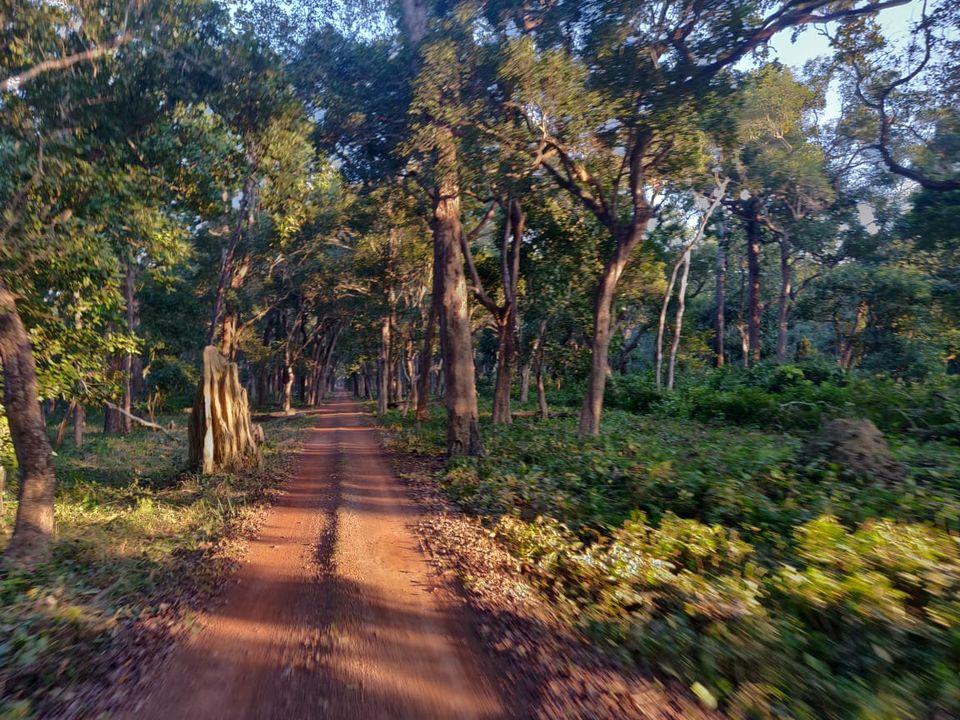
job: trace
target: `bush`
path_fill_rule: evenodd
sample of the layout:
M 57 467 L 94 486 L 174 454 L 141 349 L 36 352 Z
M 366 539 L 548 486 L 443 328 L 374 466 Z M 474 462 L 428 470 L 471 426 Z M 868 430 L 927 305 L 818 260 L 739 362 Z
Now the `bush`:
M 662 397 L 662 393 L 656 387 L 652 373 L 645 373 L 641 374 L 621 375 L 612 377 L 608 383 L 605 395 L 605 404 L 609 407 L 640 413 L 647 413 L 653 410 Z
M 521 561 L 529 577 L 596 640 L 629 652 L 638 662 L 684 681 L 704 700 L 736 718 L 902 718 L 951 717 L 960 711 L 960 491 L 960 454 L 953 445 L 926 437 L 922 444 L 901 433 L 891 435 L 891 452 L 908 467 L 905 480 L 886 484 L 846 476 L 828 462 L 807 460 L 803 439 L 758 428 L 746 408 L 765 407 L 772 417 L 812 427 L 836 409 L 873 411 L 890 402 L 909 409 L 911 421 L 943 436 L 955 416 L 953 383 L 912 385 L 892 380 L 813 381 L 791 369 L 767 370 L 751 376 L 729 371 L 710 373 L 709 381 L 680 387 L 656 401 L 649 416 L 608 410 L 602 437 L 578 440 L 574 418 L 492 427 L 486 435 L 487 457 L 452 460 L 440 476 L 441 488 L 464 507 L 490 520 L 496 537 Z M 442 423 L 438 414 L 424 429 L 401 429 L 403 438 L 416 437 L 419 450 L 442 448 Z M 887 419 L 887 427 L 911 427 L 902 413 Z M 650 389 L 641 376 L 619 387 Z M 689 419 L 702 416 L 722 420 L 722 426 Z
M 729 367 L 688 376 L 671 392 L 657 391 L 651 373 L 611 377 L 606 398 L 606 407 L 662 417 L 694 419 L 707 422 L 747 426 L 774 427 L 789 431 L 811 432 L 819 428 L 825 420 L 838 417 L 862 417 L 872 420 L 883 432 L 907 432 L 926 438 L 960 439 L 960 377 L 942 376 L 922 382 L 912 382 L 887 376 L 864 377 L 844 374 L 835 364 L 814 358 L 794 364 L 779 365 L 762 363 L 747 370 Z
M 164 356 L 152 361 L 147 378 L 147 394 L 159 393 L 161 400 L 156 409 L 161 410 L 172 408 L 186 407 L 191 404 L 199 382 L 199 372 L 194 366 L 178 358 L 170 356 Z
M 955 654 L 959 621 L 960 559 L 955 540 L 927 526 L 889 522 L 868 523 L 851 534 L 832 516 L 822 516 L 796 529 L 803 567 L 782 566 L 774 573 L 760 572 L 752 561 L 753 548 L 720 525 L 709 526 L 669 514 L 654 528 L 640 514 L 594 544 L 586 545 L 557 520 L 540 518 L 529 524 L 508 516 L 499 521 L 494 532 L 522 562 L 536 584 L 574 612 L 588 631 L 600 639 L 629 649 L 635 657 L 685 681 L 726 706 L 732 716 L 849 717 L 924 717 L 931 708 L 960 712 L 960 685 Z

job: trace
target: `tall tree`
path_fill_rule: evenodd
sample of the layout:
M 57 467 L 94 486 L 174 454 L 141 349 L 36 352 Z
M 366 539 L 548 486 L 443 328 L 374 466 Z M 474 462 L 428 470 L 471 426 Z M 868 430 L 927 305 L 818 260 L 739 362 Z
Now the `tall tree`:
M 492 3 L 491 14 L 497 22 L 514 22 L 537 29 L 509 47 L 501 76 L 519 122 L 529 129 L 537 164 L 599 220 L 609 233 L 610 244 L 595 293 L 590 375 L 580 415 L 580 434 L 599 434 L 611 337 L 612 305 L 621 275 L 655 219 L 658 195 L 669 177 L 689 173 L 703 163 L 703 127 L 710 120 L 712 103 L 723 90 L 728 68 L 786 28 L 850 19 L 900 4 L 904 1 L 853 3 L 791 1 L 771 3 L 764 16 L 754 12 L 753 3 L 739 2 L 703 5 L 675 2 L 652 3 L 603 3 L 586 7 L 575 4 L 544 4 L 535 12 L 525 4 L 521 7 Z

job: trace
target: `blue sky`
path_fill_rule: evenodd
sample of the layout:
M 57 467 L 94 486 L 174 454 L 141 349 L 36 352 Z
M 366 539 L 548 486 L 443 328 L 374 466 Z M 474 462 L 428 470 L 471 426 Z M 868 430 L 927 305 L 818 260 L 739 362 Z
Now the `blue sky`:
M 785 65 L 800 68 L 810 59 L 831 54 L 828 41 L 814 25 L 805 29 L 795 42 L 791 42 L 792 31 L 781 32 L 770 43 L 771 59 L 777 58 Z M 878 17 L 885 37 L 898 44 L 904 44 L 909 37 L 913 26 L 922 17 L 923 0 L 912 0 L 908 4 L 881 11 Z M 826 116 L 836 116 L 839 112 L 839 100 L 835 92 L 830 92 L 827 99 Z M 831 31 L 835 28 L 829 25 Z
M 814 57 L 830 54 L 827 40 L 819 34 L 816 27 L 808 27 L 795 43 L 791 43 L 791 35 L 789 31 L 781 33 L 772 40 L 771 46 L 782 63 L 793 66 L 802 66 L 804 62 Z M 879 21 L 886 37 L 895 40 L 905 40 L 909 35 L 913 24 L 921 18 L 923 4 L 922 0 L 912 0 L 910 3 L 879 12 Z

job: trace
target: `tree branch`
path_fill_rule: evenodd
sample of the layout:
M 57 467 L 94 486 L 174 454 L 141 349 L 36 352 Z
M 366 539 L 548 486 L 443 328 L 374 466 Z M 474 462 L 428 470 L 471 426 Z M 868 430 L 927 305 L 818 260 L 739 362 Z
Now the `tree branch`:
M 136 416 L 111 402 L 105 401 L 106 406 L 118 412 L 132 421 L 145 427 L 161 432 L 177 442 L 179 439 L 161 426 L 155 423 L 148 421 Z
M 9 92 L 19 89 L 25 83 L 47 72 L 66 69 L 79 63 L 93 61 L 110 53 L 131 41 L 134 37 L 131 32 L 125 30 L 106 43 L 75 54 L 43 61 L 24 71 L 0 81 L 0 92 Z

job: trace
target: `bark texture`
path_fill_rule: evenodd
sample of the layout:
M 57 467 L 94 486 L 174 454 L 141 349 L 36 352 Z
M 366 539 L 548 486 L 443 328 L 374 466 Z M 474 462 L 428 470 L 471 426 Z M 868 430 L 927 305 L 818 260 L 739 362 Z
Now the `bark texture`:
M 20 470 L 20 483 L 17 512 L 13 534 L 5 554 L 6 560 L 16 567 L 29 567 L 48 558 L 54 533 L 54 502 L 55 480 L 52 451 L 41 412 L 38 394 L 35 362 L 28 336 L 17 309 L 14 295 L 0 282 L 0 361 L 3 365 L 4 395 L 3 401 L 12 441 Z
M 761 321 L 762 315 L 760 270 L 761 240 L 761 230 L 758 218 L 757 201 L 753 198 L 746 222 L 747 249 L 748 297 L 748 351 L 750 363 L 758 363 L 761 358 Z
M 517 364 L 517 304 L 518 298 L 521 242 L 524 231 L 526 218 L 517 199 L 511 199 L 507 204 L 507 215 L 505 231 L 500 253 L 501 277 L 505 301 L 495 312 L 498 334 L 498 353 L 492 419 L 494 424 L 508 424 L 512 422 L 511 401 L 512 386 Z
M 727 261 L 725 248 L 722 240 L 717 244 L 716 259 L 715 319 L 715 367 L 719 368 L 724 366 L 725 327 L 726 279 Z
M 390 383 L 391 377 L 390 369 L 391 343 L 391 332 L 389 315 L 385 315 L 381 322 L 381 333 L 379 353 L 377 363 L 378 381 L 377 404 L 377 413 L 382 416 L 386 414 L 389 404 Z
M 140 391 L 142 374 L 142 363 L 140 357 L 129 351 L 123 358 L 123 389 L 122 406 L 128 415 L 121 416 L 121 426 L 124 434 L 128 434 L 132 428 L 132 422 L 129 418 L 132 413 L 135 400 Z M 133 260 L 128 260 L 126 264 L 124 282 L 125 309 L 128 332 L 133 336 L 137 333 L 139 326 L 139 315 L 136 297 L 137 269 Z
M 441 265 L 438 269 L 442 275 L 442 299 L 440 317 L 441 341 L 444 371 L 446 408 L 448 413 L 447 434 L 448 455 L 482 455 L 484 451 L 479 428 L 474 361 L 468 309 L 467 285 L 463 267 L 459 189 L 456 179 L 455 140 L 451 131 L 446 130 L 442 135 L 441 147 L 447 156 L 441 160 L 441 165 L 449 169 L 437 190 L 434 212 L 433 231 Z
M 676 362 L 681 338 L 689 274 L 691 258 L 691 251 L 689 248 L 684 255 L 680 284 L 678 294 L 673 337 L 670 352 L 667 377 L 667 389 L 672 390 L 674 386 Z
M 546 320 L 541 320 L 539 324 L 537 336 L 534 345 L 534 353 L 536 365 L 536 383 L 538 406 L 541 420 L 547 420 L 549 417 L 549 409 L 546 399 L 545 384 L 546 364 L 544 343 L 545 345 Z
M 793 288 L 793 275 L 789 239 L 784 236 L 779 237 L 781 281 L 778 309 L 778 330 L 776 355 L 778 363 L 786 363 L 788 354 L 789 317 L 791 300 L 791 295 Z
M 439 306 L 442 300 L 442 275 L 438 270 L 441 264 L 439 257 L 439 248 L 435 241 L 434 246 L 432 289 L 430 307 L 425 325 L 423 346 L 420 356 L 420 365 L 417 383 L 416 419 L 419 424 L 427 419 L 429 403 L 429 382 L 432 365 L 435 330 L 438 321 L 439 311 Z
M 521 368 L 521 379 L 520 400 L 521 404 L 526 404 L 529 399 L 529 390 L 531 375 L 531 365 L 528 360 Z
M 238 366 L 225 358 L 215 346 L 207 346 L 203 354 L 203 378 L 194 402 L 189 425 L 189 457 L 191 466 L 206 474 L 256 465 L 261 461 L 260 445 L 263 439 L 263 429 L 251 422 L 247 393 L 239 381 Z
M 77 403 L 74 409 L 74 443 L 77 448 L 82 447 L 84 441 L 85 419 L 85 409 L 83 405 L 79 403 Z
M 617 285 L 631 255 L 642 239 L 650 215 L 638 213 L 633 224 L 623 236 L 618 237 L 615 250 L 606 264 L 595 297 L 593 309 L 594 331 L 591 340 L 591 369 L 580 414 L 579 436 L 599 435 L 601 415 L 606 381 L 609 370 L 609 347 L 612 335 L 612 308 Z

